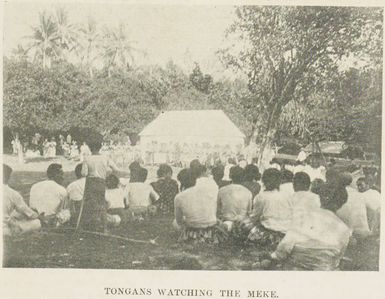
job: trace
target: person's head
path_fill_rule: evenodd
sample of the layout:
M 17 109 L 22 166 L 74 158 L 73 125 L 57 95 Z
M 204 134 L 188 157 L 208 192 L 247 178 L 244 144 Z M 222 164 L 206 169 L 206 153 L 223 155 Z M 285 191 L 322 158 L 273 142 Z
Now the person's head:
M 320 194 L 323 187 L 325 183 L 322 179 L 317 178 L 313 180 L 311 184 L 311 192 L 316 194 L 318 195 Z
M 341 175 L 341 184 L 346 187 L 347 186 L 351 185 L 353 181 L 353 179 L 352 175 L 348 172 L 343 172 Z
M 107 189 L 114 189 L 118 188 L 119 184 L 119 178 L 112 174 L 108 176 L 107 175 L 106 181 L 106 185 Z
M 281 181 L 281 176 L 280 171 L 274 168 L 267 168 L 269 169 L 265 170 L 262 176 L 262 181 L 265 187 L 265 191 L 279 190 L 279 188 Z
M 234 166 L 230 168 L 229 176 L 233 184 L 241 184 L 244 178 L 244 169 L 239 166 Z
M 201 164 L 199 160 L 197 159 L 195 159 L 191 161 L 190 164 L 190 169 L 199 168 L 199 167 Z
M 177 178 L 180 183 L 180 190 L 182 191 L 189 188 L 194 186 L 196 182 L 196 178 L 193 175 L 191 169 L 190 169 L 184 168 L 186 169 L 183 169 L 178 173 Z
M 11 167 L 5 164 L 3 164 L 3 184 L 8 184 L 10 178 L 13 170 L 12 169 Z
M 369 185 L 366 180 L 365 177 L 360 177 L 357 181 L 356 183 L 358 191 L 360 192 L 364 192 L 370 189 Z
M 232 157 L 228 157 L 227 161 L 228 163 L 229 164 L 236 165 L 236 162 L 234 158 Z
M 281 170 L 281 181 L 282 185 L 284 183 L 289 183 L 293 182 L 293 173 L 290 171 L 286 169 L 282 169 L 284 170 Z
M 137 173 L 138 177 L 136 178 L 138 178 L 138 182 L 143 182 L 143 183 L 145 182 L 147 178 L 148 172 L 146 168 L 141 167 L 136 171 L 138 171 Z
M 220 163 L 212 168 L 211 172 L 215 181 L 217 181 L 217 182 L 222 180 L 224 176 L 224 168 Z
M 47 176 L 49 180 L 52 180 L 61 185 L 64 179 L 64 173 L 62 167 L 62 165 L 57 163 L 53 163 L 49 165 L 47 169 Z
M 207 171 L 207 169 L 205 165 L 202 165 L 198 160 L 198 163 L 190 163 L 190 167 L 192 175 L 196 178 L 197 178 L 201 177 L 205 175 Z M 195 160 L 191 161 L 194 162 Z
M 319 160 L 314 157 L 310 160 L 310 165 L 311 167 L 316 169 L 320 167 L 320 163 Z
M 258 166 L 251 164 L 250 164 L 245 167 L 244 177 L 244 181 L 257 181 L 261 179 L 261 174 L 260 174 Z
M 336 169 L 332 168 L 331 168 L 327 170 L 325 175 L 326 181 L 326 182 L 331 184 L 335 184 L 339 183 L 340 179 L 340 175 L 338 171 Z
M 158 169 L 157 172 L 157 176 L 160 178 L 171 178 L 173 172 L 171 167 L 167 164 L 161 164 Z
M 82 165 L 80 162 L 75 168 L 75 174 L 78 180 L 79 179 L 82 177 L 83 177 L 82 172 Z
M 302 191 L 308 191 L 310 187 L 311 183 L 311 182 L 310 178 L 308 174 L 304 172 L 299 172 L 295 174 L 293 178 L 293 187 L 295 192 Z

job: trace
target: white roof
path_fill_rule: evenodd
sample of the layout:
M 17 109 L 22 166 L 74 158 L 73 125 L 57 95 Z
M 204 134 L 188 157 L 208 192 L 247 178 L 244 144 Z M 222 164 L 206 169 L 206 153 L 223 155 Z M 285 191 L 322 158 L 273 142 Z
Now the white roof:
M 226 115 L 222 110 L 186 110 L 182 111 L 166 111 L 161 113 L 158 117 L 145 127 L 139 135 L 142 136 L 194 136 L 217 137 L 233 137 L 244 138 L 245 136 Z

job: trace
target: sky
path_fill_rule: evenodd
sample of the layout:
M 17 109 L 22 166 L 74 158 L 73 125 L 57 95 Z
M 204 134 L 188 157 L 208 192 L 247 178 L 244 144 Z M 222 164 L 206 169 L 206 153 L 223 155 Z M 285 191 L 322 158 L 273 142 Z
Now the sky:
M 137 57 L 137 64 L 154 64 L 165 65 L 170 59 L 187 71 L 192 69 L 194 62 L 198 62 L 203 72 L 207 72 L 215 76 L 223 73 L 224 69 L 215 53 L 219 49 L 225 47 L 228 42 L 225 38 L 225 31 L 235 19 L 234 7 L 227 5 L 214 6 L 162 5 L 133 5 L 125 4 L 67 3 L 58 5 L 67 11 L 70 23 L 85 23 L 90 15 L 100 26 L 117 27 L 120 21 L 125 24 L 131 40 L 134 41 L 134 46 L 146 52 L 146 56 Z M 5 3 L 4 14 L 4 52 L 8 57 L 14 48 L 19 44 L 25 45 L 28 41 L 25 37 L 31 34 L 31 26 L 38 24 L 38 13 L 43 11 L 54 12 L 57 5 L 49 3 Z

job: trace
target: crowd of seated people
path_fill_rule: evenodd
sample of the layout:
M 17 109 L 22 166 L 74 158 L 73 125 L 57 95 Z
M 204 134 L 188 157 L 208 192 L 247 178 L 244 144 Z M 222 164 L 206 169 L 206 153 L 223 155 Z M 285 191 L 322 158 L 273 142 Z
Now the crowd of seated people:
M 230 159 L 227 166 L 218 164 L 209 169 L 197 160 L 191 161 L 189 167 L 181 170 L 176 174 L 177 181 L 173 179 L 173 170 L 168 164 L 161 164 L 157 171 L 158 178 L 152 183 L 147 182 L 148 170 L 138 162 L 130 163 L 129 182 L 118 178 L 129 174 L 116 166 L 107 156 L 97 154 L 101 145 L 90 143 L 91 154 L 75 168 L 76 180 L 64 188 L 62 165 L 53 163 L 47 168 L 47 180 L 35 184 L 31 187 L 29 206 L 25 203 L 22 197 L 7 185 L 13 169 L 4 164 L 4 213 L 3 228 L 5 233 L 10 235 L 24 233 L 46 226 L 68 225 L 104 232 L 108 227 L 124 225 L 131 221 L 143 221 L 148 217 L 159 215 L 173 217 L 172 228 L 178 233 L 178 242 L 211 243 L 234 242 L 241 246 L 247 245 L 265 248 L 268 253 L 264 257 L 269 265 L 280 264 L 286 269 L 338 270 L 339 263 L 352 237 L 359 241 L 364 241 L 369 237 L 379 238 L 381 198 L 380 193 L 371 187 L 370 182 L 366 177 L 359 178 L 354 187 L 352 174 L 329 168 L 319 175 L 317 166 L 298 169 L 294 172 L 281 165 L 268 168 L 261 175 L 256 164 L 239 165 Z

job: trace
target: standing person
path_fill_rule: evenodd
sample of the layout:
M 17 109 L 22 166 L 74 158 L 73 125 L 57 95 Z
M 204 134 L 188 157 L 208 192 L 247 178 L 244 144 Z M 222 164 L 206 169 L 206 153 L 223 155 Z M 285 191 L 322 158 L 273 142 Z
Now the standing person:
M 79 151 L 77 143 L 74 139 L 72 142 L 72 144 L 70 150 L 70 158 L 72 159 L 76 159 L 79 155 Z
M 56 157 L 56 148 L 57 144 L 55 140 L 55 137 L 53 137 L 52 136 L 51 141 L 49 144 L 50 148 L 49 146 L 49 157 Z
M 30 201 L 29 203 L 31 208 L 36 210 L 39 214 L 43 214 L 44 220 L 47 224 L 55 224 L 57 220 L 62 224 L 66 222 L 70 219 L 70 213 L 67 209 L 68 199 L 68 195 L 66 189 L 62 186 L 64 178 L 64 173 L 61 164 L 53 163 L 47 167 L 47 178 L 49 179 L 34 184 L 31 188 L 30 193 Z
M 42 226 L 38 218 L 38 214 L 29 207 L 24 201 L 21 195 L 16 191 L 9 187 L 8 183 L 12 173 L 12 168 L 5 164 L 3 164 L 3 235 L 10 235 L 32 231 L 37 230 Z
M 49 155 L 49 149 L 50 145 L 48 140 L 46 137 L 43 143 L 43 157 L 48 157 Z
M 82 163 L 87 155 L 88 156 L 92 154 L 91 151 L 88 146 L 86 142 L 83 142 L 80 148 L 80 159 Z
M 242 184 L 245 187 L 252 193 L 252 198 L 254 199 L 261 189 L 261 186 L 258 181 L 259 181 L 261 177 L 258 166 L 252 164 L 248 164 L 245 168 L 244 176 Z
M 107 223 L 107 204 L 105 200 L 105 194 L 106 188 L 105 181 L 108 171 L 112 170 L 112 171 L 124 174 L 126 173 L 117 167 L 115 163 L 108 157 L 100 154 L 99 152 L 102 146 L 102 137 L 99 133 L 94 136 L 90 136 L 91 142 L 90 140 L 89 145 L 92 155 L 85 157 L 82 166 L 82 173 L 86 178 L 83 202 L 83 209 L 78 222 L 80 226 L 89 229 L 99 231 L 105 231 Z
M 66 142 L 69 144 L 73 143 L 72 142 L 72 138 L 70 134 L 68 134 L 66 138 Z
M 244 175 L 244 170 L 239 166 L 235 166 L 230 169 L 230 176 L 232 183 L 226 186 L 219 189 L 218 196 L 218 215 L 220 219 L 224 222 L 229 230 L 231 230 L 233 220 L 234 221 L 239 221 L 244 219 L 249 216 L 252 208 L 252 193 L 245 187 L 241 185 Z
M 161 164 L 157 171 L 158 181 L 151 183 L 151 185 L 155 191 L 155 192 L 159 194 L 159 199 L 157 202 L 158 209 L 161 214 L 166 215 L 174 213 L 174 199 L 178 192 L 178 185 L 176 181 L 172 179 L 172 173 L 173 173 L 172 169 L 169 165 L 165 164 Z

